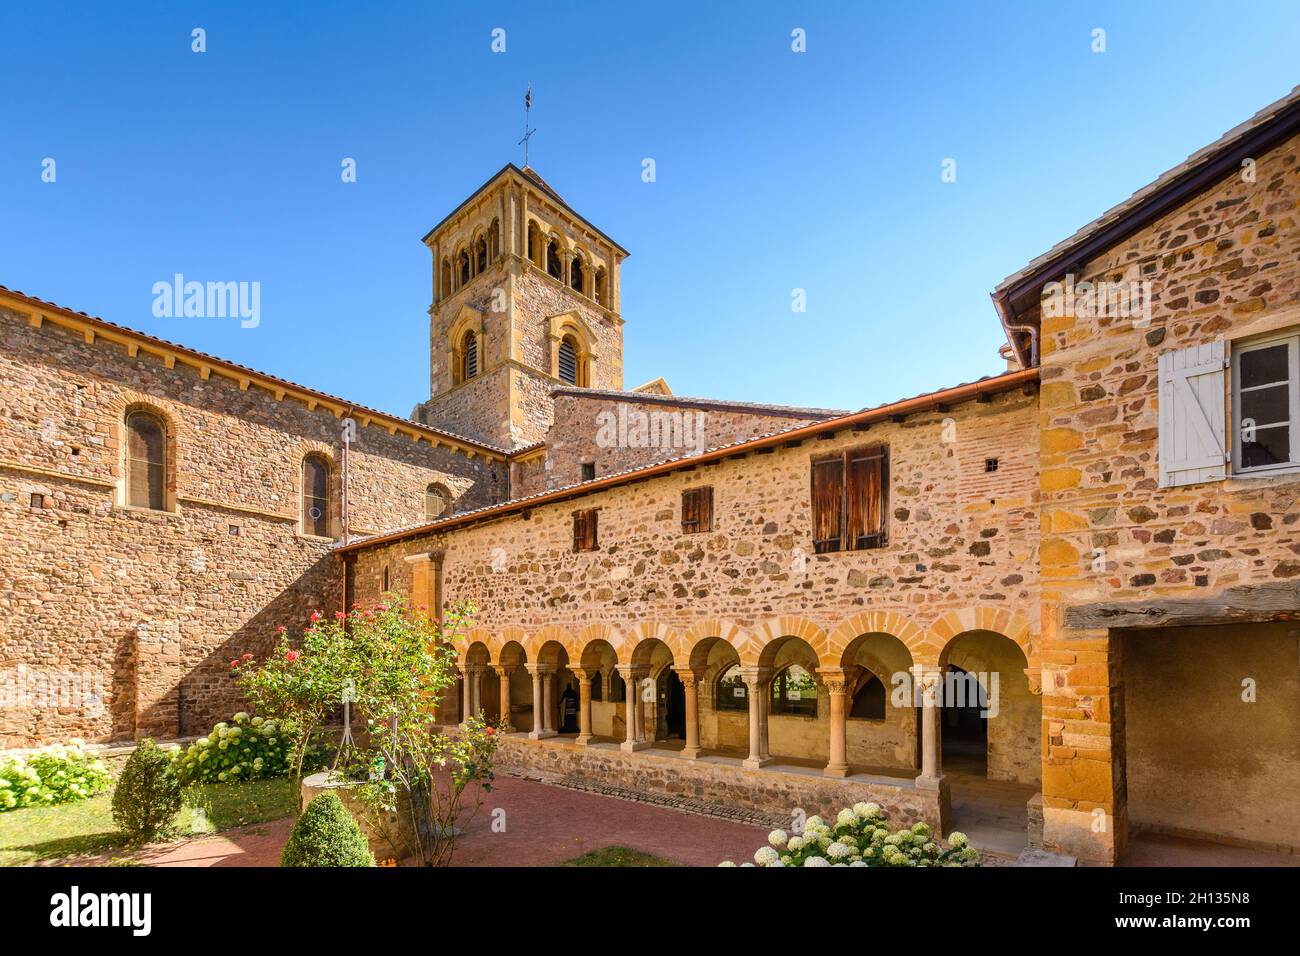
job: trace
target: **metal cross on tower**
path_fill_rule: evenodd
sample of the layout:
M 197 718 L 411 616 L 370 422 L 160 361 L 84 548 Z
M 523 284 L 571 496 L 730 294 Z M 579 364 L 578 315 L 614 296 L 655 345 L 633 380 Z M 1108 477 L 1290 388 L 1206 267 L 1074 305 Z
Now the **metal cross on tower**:
M 531 82 L 528 86 L 525 97 L 525 133 L 519 144 L 525 146 L 525 168 L 528 168 L 529 142 L 531 136 L 536 130 L 529 128 L 529 112 L 531 108 Z

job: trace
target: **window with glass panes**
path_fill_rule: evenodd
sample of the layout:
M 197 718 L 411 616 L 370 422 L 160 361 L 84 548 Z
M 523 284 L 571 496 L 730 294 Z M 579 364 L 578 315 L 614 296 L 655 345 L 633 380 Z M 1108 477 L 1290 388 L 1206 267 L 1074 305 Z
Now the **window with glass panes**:
M 1234 469 L 1240 473 L 1273 471 L 1296 467 L 1300 462 L 1296 431 L 1300 416 L 1300 334 L 1289 334 L 1233 347 Z

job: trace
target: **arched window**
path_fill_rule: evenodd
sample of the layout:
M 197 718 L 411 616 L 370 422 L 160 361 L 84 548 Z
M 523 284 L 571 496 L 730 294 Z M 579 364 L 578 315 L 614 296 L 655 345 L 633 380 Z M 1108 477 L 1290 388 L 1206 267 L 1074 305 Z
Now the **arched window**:
M 536 222 L 530 221 L 528 226 L 527 235 L 527 258 L 535 265 L 539 265 L 540 249 L 540 232 Z
M 718 711 L 748 711 L 747 687 L 741 677 L 740 663 L 733 663 L 723 671 L 716 681 L 714 699 L 714 709 Z
M 815 717 L 817 713 L 817 687 L 813 677 L 805 668 L 793 663 L 778 673 L 771 683 L 771 713 Z
M 166 510 L 166 430 L 162 419 L 148 411 L 131 411 L 124 420 L 127 432 L 126 502 L 129 506 L 159 510 Z
M 330 537 L 329 476 L 329 464 L 321 455 L 311 454 L 303 458 L 302 475 L 302 527 L 303 533 L 320 537 Z
M 478 372 L 477 337 L 473 330 L 466 330 L 461 341 L 459 378 L 460 382 L 464 382 L 476 376 Z
M 584 293 L 584 271 L 581 258 L 575 256 L 571 263 L 570 286 L 580 293 Z
M 451 264 L 449 259 L 444 256 L 441 266 L 441 276 L 440 287 L 441 297 L 445 298 L 452 293 L 451 284 Z
M 488 263 L 488 244 L 486 238 L 481 236 L 476 243 L 475 252 L 476 263 L 475 274 L 479 274 L 486 270 Z
M 593 292 L 593 297 L 597 304 L 606 305 L 606 295 L 605 284 L 606 274 L 604 268 L 597 268 L 594 275 Z
M 884 685 L 879 678 L 872 674 L 863 683 L 853 696 L 849 717 L 862 719 L 885 720 L 886 694 Z
M 451 498 L 449 491 L 440 484 L 434 483 L 427 486 L 425 500 L 425 513 L 428 520 L 436 519 L 444 515 L 449 510 Z
M 603 701 L 603 676 L 601 672 L 597 671 L 591 681 L 591 700 L 597 702 Z
M 547 245 L 546 256 L 546 269 L 548 274 L 556 279 L 562 279 L 563 274 L 563 270 L 558 242 L 552 239 Z
M 389 565 L 385 564 L 382 571 L 382 593 L 387 593 L 390 589 L 390 572 Z
M 458 259 L 459 267 L 459 286 L 463 286 L 469 282 L 471 276 L 470 271 L 470 258 L 467 251 L 462 250 L 459 255 Z
M 562 381 L 572 385 L 579 385 L 579 356 L 574 339 L 570 336 L 565 336 L 559 346 L 558 376 Z
M 488 238 L 488 253 L 489 261 L 495 261 L 500 255 L 500 223 L 498 219 L 494 219 L 489 229 Z

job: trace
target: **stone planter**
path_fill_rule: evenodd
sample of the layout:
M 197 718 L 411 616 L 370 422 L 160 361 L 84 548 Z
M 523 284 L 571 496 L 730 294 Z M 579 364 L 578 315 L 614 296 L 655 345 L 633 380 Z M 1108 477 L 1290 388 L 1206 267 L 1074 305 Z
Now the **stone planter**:
M 388 819 L 377 825 L 372 813 L 361 802 L 355 792 L 359 782 L 337 776 L 327 770 L 304 778 L 301 787 L 303 806 L 320 793 L 330 791 L 334 792 L 359 825 L 377 861 L 395 857 L 399 860 L 412 856 L 414 843 L 409 822 L 409 813 L 403 812 L 389 815 Z

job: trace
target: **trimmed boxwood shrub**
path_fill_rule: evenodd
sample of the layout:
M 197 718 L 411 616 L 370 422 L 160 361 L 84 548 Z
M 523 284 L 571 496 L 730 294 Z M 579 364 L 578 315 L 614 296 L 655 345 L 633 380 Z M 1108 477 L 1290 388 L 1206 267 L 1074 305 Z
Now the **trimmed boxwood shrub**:
M 374 857 L 361 830 L 335 793 L 327 791 L 312 799 L 294 826 L 282 854 L 280 867 L 367 867 L 375 865 Z
M 165 829 L 182 807 L 182 789 L 168 754 L 157 746 L 151 739 L 145 739 L 138 745 L 125 764 L 112 798 L 112 813 L 116 825 L 135 842 L 146 842 L 155 838 Z

